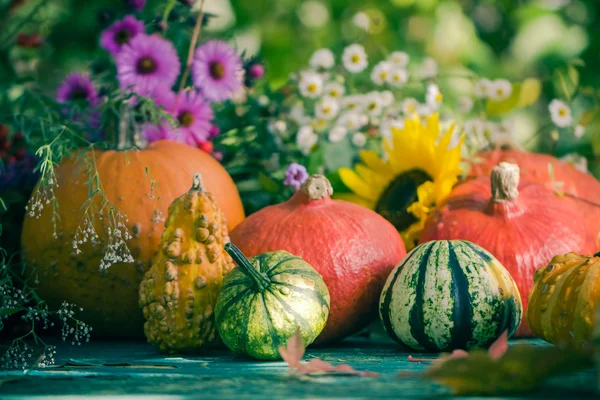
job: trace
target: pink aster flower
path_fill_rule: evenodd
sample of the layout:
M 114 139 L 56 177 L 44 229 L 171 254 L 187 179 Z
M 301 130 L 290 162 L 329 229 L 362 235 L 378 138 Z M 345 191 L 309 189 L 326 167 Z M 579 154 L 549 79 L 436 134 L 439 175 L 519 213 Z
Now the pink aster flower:
M 176 97 L 175 93 L 168 87 L 160 85 L 161 86 L 152 87 L 147 91 L 143 91 L 137 94 L 141 96 L 153 99 L 155 104 L 158 106 L 168 110 L 172 108 L 174 105 Z M 138 100 L 135 96 L 130 99 L 130 105 L 135 106 Z
M 145 123 L 141 126 L 141 136 L 150 143 L 161 140 L 166 140 L 179 141 L 177 133 L 165 122 L 158 125 L 149 122 Z
M 128 43 L 133 38 L 139 34 L 144 32 L 144 23 L 136 19 L 134 16 L 128 15 L 122 20 L 117 21 L 111 26 L 102 32 L 100 39 L 100 46 L 109 52 L 111 55 L 116 56 L 121 51 L 122 47 Z
M 172 43 L 156 34 L 152 35 L 138 34 L 125 45 L 117 56 L 116 61 L 118 78 L 121 89 L 130 89 L 139 94 L 144 95 L 150 93 L 158 87 L 172 87 L 179 75 L 180 63 L 177 53 Z
M 87 74 L 81 73 L 73 73 L 68 75 L 67 75 L 58 89 L 56 98 L 59 103 L 65 103 L 73 101 L 79 101 L 83 100 L 92 106 L 96 106 L 99 100 L 97 91 L 93 83 Z
M 213 109 L 197 91 L 189 91 L 179 95 L 175 102 L 174 107 L 171 112 L 173 116 L 177 119 L 180 125 L 178 129 L 181 141 L 190 145 L 197 145 L 207 141 L 211 138 L 212 126 L 211 121 L 214 117 Z
M 226 43 L 222 41 L 212 40 L 198 47 L 195 53 L 193 67 L 193 76 L 196 87 L 199 88 L 206 99 L 217 102 L 226 100 L 241 87 L 240 73 L 242 69 L 241 59 L 234 49 Z

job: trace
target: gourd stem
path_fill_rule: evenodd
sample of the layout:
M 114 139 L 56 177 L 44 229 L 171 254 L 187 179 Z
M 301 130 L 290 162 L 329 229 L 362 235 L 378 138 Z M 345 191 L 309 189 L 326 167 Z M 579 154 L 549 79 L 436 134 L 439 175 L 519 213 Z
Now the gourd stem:
M 263 274 L 254 268 L 254 267 L 239 249 L 235 245 L 231 243 L 227 243 L 224 247 L 225 250 L 238 265 L 241 269 L 243 273 L 251 279 L 256 285 L 260 291 L 264 291 L 271 283 L 269 279 Z
M 518 165 L 505 162 L 501 162 L 492 170 L 491 177 L 491 183 L 492 201 L 497 202 L 512 201 L 518 199 L 518 188 L 520 177 L 520 170 Z
M 330 182 L 324 175 L 314 174 L 306 179 L 301 186 L 302 192 L 307 196 L 309 200 L 321 200 L 331 196 L 333 193 L 333 189 Z
M 200 173 L 195 173 L 193 176 L 193 184 L 191 190 L 203 192 L 205 191 L 205 187 L 204 189 L 202 178 Z

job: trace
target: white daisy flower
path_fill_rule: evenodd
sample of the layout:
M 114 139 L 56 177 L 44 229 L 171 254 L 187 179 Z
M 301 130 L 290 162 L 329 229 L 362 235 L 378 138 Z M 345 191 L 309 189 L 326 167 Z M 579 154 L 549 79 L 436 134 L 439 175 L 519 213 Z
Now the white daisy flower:
M 564 102 L 557 99 L 555 99 L 550 102 L 549 107 L 548 106 L 550 112 L 552 121 L 556 126 L 561 127 L 566 127 L 572 125 L 572 118 L 571 111 L 568 105 Z
M 377 85 L 381 86 L 388 82 L 390 78 L 392 70 L 392 64 L 386 61 L 382 61 L 377 64 L 373 69 L 371 75 L 371 80 Z
M 393 135 L 393 130 L 399 130 L 403 129 L 405 124 L 404 120 L 400 119 L 386 119 L 381 122 L 380 127 L 380 133 L 383 137 L 387 139 L 391 139 Z
M 338 102 L 335 98 L 328 96 L 324 96 L 315 106 L 315 114 L 319 119 L 330 120 L 336 117 L 339 111 L 340 106 Z
M 351 111 L 347 111 L 340 115 L 337 121 L 338 125 L 346 127 L 348 130 L 353 131 L 358 130 L 368 122 L 368 117 L 359 114 Z M 365 117 L 367 120 L 366 122 L 364 121 Z
M 362 96 L 358 95 L 349 95 L 351 96 L 346 96 L 341 99 L 341 104 L 343 108 L 348 110 L 351 111 L 357 112 L 361 110 L 364 104 L 364 100 Z
M 411 116 L 418 111 L 419 103 L 415 98 L 406 98 L 402 103 L 402 111 L 405 115 L 406 116 Z
M 458 105 L 459 111 L 459 112 L 463 114 L 466 114 L 470 112 L 473 108 L 474 103 L 472 99 L 469 97 L 464 96 L 459 99 Z
M 392 105 L 395 99 L 393 93 L 390 91 L 387 90 L 380 93 L 381 99 L 384 107 L 388 107 Z
M 365 100 L 365 108 L 367 113 L 371 116 L 377 116 L 381 114 L 383 110 L 384 105 L 382 97 L 379 93 L 375 92 L 371 92 L 366 95 Z
M 585 133 L 585 128 L 583 125 L 579 124 L 575 126 L 574 132 L 574 136 L 577 138 L 581 138 Z
M 394 67 L 401 69 L 405 68 L 408 64 L 409 62 L 409 55 L 406 53 L 402 51 L 398 51 L 391 53 L 389 57 L 388 56 L 388 61 L 394 65 Z
M 273 134 L 280 135 L 284 135 L 287 130 L 287 125 L 286 121 L 282 120 L 278 120 L 271 122 L 269 125 L 269 129 Z
M 348 130 L 345 126 L 335 125 L 330 131 L 328 137 L 329 141 L 335 143 L 339 142 L 345 138 L 348 132 Z
M 468 136 L 483 136 L 485 131 L 485 122 L 479 119 L 471 119 L 464 122 L 464 129 Z
M 443 96 L 439 89 L 439 87 L 435 84 L 429 84 L 427 88 L 426 102 L 430 109 L 434 111 L 438 109 L 443 99 Z
M 370 28 L 371 20 L 370 22 L 370 17 L 364 12 L 357 12 L 353 17 L 352 21 L 354 25 L 367 32 Z
M 475 97 L 480 98 L 487 98 L 489 95 L 492 84 L 490 80 L 486 78 L 481 79 L 475 83 L 474 88 L 474 93 Z
M 422 63 L 419 70 L 420 76 L 423 78 L 431 78 L 436 76 L 438 71 L 438 67 L 437 63 L 434 59 L 430 58 L 425 58 Z
M 400 87 L 407 83 L 408 79 L 408 73 L 405 69 L 399 68 L 394 68 L 391 72 L 391 73 L 390 77 L 388 81 L 390 85 L 396 87 Z
M 316 50 L 312 55 L 310 59 L 309 63 L 312 68 L 319 69 L 331 69 L 335 64 L 334 54 L 331 50 L 326 48 L 321 48 L 323 49 Z
M 323 119 L 316 119 L 310 122 L 311 126 L 314 130 L 318 132 L 322 132 L 329 128 L 330 124 L 330 121 Z
M 300 149 L 304 155 L 308 155 L 313 147 L 318 141 L 318 136 L 314 133 L 312 128 L 309 126 L 302 126 L 298 132 L 296 138 L 296 142 Z
M 331 82 L 327 84 L 326 83 L 324 90 L 324 95 L 339 99 L 343 96 L 345 92 L 345 88 L 342 84 L 335 82 Z
M 510 97 L 512 93 L 512 85 L 508 80 L 504 79 L 499 79 L 494 81 L 493 81 L 488 89 L 488 95 L 492 100 L 497 101 L 501 101 L 506 99 Z
M 357 147 L 361 148 L 365 146 L 367 141 L 367 140 L 366 136 L 362 133 L 358 132 L 360 133 L 355 133 L 352 137 L 352 143 Z
M 289 118 L 293 121 L 297 123 L 298 125 L 302 125 L 306 123 L 308 123 L 309 118 L 305 115 L 305 111 L 304 106 L 302 103 L 298 103 L 291 107 L 290 113 L 289 114 Z
M 358 44 L 353 44 L 348 46 L 344 49 L 342 58 L 344 66 L 349 72 L 354 73 L 358 73 L 363 71 L 368 66 L 368 62 L 367 55 L 365 51 L 364 47 Z
M 420 104 L 417 110 L 417 114 L 422 118 L 425 118 L 430 116 L 433 112 L 433 111 L 429 105 L 425 104 Z
M 301 73 L 299 85 L 300 91 L 303 97 L 315 98 L 320 96 L 323 90 L 324 83 L 322 77 L 317 73 L 309 71 L 305 71 Z

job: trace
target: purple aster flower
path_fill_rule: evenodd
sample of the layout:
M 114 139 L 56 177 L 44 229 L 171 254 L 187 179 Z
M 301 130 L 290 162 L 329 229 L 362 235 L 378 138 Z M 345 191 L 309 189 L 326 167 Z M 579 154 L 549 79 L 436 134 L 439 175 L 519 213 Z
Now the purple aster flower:
M 141 11 L 144 9 L 146 2 L 146 0 L 126 0 L 128 6 L 136 11 Z
M 285 185 L 293 187 L 296 191 L 300 189 L 301 186 L 308 177 L 307 171 L 305 167 L 301 165 L 296 163 L 289 164 L 289 166 L 285 174 L 285 178 L 284 183 Z
M 172 113 L 178 121 L 180 125 L 179 132 L 184 143 L 194 146 L 207 141 L 210 138 L 212 125 L 210 121 L 214 118 L 213 109 L 197 91 L 189 91 L 182 94 L 176 99 Z
M 163 85 L 151 88 L 146 92 L 136 93 L 141 96 L 146 97 L 153 99 L 156 105 L 164 108 L 170 111 L 174 105 L 176 97 L 175 93 L 171 89 L 170 87 L 162 86 Z M 134 107 L 138 100 L 137 97 L 134 96 L 130 98 L 130 104 Z
M 201 91 L 206 99 L 217 102 L 226 100 L 236 91 L 240 88 L 241 84 L 240 74 L 242 70 L 241 58 L 237 54 L 233 48 L 223 41 L 212 40 L 198 47 L 195 53 L 193 67 L 193 76 L 195 84 Z
M 141 136 L 150 143 L 161 140 L 166 140 L 179 141 L 177 133 L 171 129 L 171 127 L 165 122 L 157 125 L 150 123 L 146 123 L 141 126 Z
M 98 104 L 99 99 L 97 90 L 88 75 L 81 73 L 73 73 L 68 75 L 58 89 L 56 98 L 59 103 L 65 103 L 73 101 L 80 101 L 85 100 L 88 104 L 93 106 Z
M 121 51 L 122 47 L 126 44 L 133 38 L 139 34 L 144 32 L 144 23 L 136 19 L 135 17 L 128 15 L 122 20 L 117 21 L 111 26 L 102 32 L 100 39 L 100 46 L 109 52 L 111 55 L 116 56 Z
M 172 87 L 179 75 L 180 63 L 177 53 L 172 43 L 156 34 L 152 35 L 138 34 L 126 44 L 116 58 L 118 78 L 121 89 L 131 89 L 135 92 L 142 95 L 150 93 L 158 87 Z

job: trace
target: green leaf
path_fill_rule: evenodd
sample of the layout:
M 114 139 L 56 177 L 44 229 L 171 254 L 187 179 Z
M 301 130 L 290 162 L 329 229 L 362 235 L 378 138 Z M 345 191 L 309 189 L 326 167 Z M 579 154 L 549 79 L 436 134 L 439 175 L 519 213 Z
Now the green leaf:
M 508 350 L 503 357 L 495 361 L 491 359 L 485 350 L 479 349 L 469 352 L 468 357 L 451 359 L 427 369 L 423 376 L 449 386 L 455 395 L 495 395 L 525 393 L 533 390 L 549 378 L 560 375 L 564 375 L 594 367 L 592 352 L 582 353 L 553 346 L 546 346 L 516 345 Z
M 539 79 L 531 78 L 527 78 L 522 82 L 521 87 L 519 98 L 518 107 L 525 107 L 531 105 L 537 101 L 540 95 L 541 91 L 541 83 Z
M 579 72 L 574 66 L 570 65 L 565 69 L 556 69 L 553 74 L 553 83 L 556 89 L 562 92 L 564 97 L 565 97 L 569 103 L 570 101 L 577 91 L 579 86 Z
M 323 148 L 324 147 L 320 146 L 309 155 L 308 162 L 306 167 L 309 174 L 313 174 L 320 173 L 320 169 L 324 162 L 324 153 Z
M 340 168 L 345 167 L 352 167 L 354 151 L 348 136 L 341 141 L 336 143 L 326 142 L 322 144 L 324 156 L 324 164 L 327 171 L 336 171 Z
M 6 317 L 16 313 L 20 311 L 22 309 L 18 308 L 0 308 L 0 317 Z
M 332 186 L 334 194 L 338 193 L 352 193 L 350 189 L 345 185 L 341 179 L 338 170 L 333 172 L 326 175 L 327 178 L 330 182 Z
M 501 115 L 507 113 L 517 107 L 520 99 L 521 85 L 520 83 L 512 83 L 512 92 L 511 96 L 504 100 L 500 101 L 496 101 L 488 99 L 486 102 L 486 112 L 491 116 L 496 116 Z
M 266 191 L 270 193 L 275 193 L 279 192 L 280 188 L 277 182 L 265 174 L 261 171 L 258 174 L 258 179 L 262 188 Z

